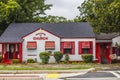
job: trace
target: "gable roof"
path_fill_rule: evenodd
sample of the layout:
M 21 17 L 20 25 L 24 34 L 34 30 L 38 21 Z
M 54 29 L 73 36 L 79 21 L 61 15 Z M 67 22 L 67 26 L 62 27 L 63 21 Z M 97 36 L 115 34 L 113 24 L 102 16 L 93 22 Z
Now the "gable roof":
M 80 22 L 82 23 L 14 23 L 10 24 L 3 34 L 1 35 L 0 42 L 19 42 L 23 41 L 22 37 L 40 28 L 44 29 L 58 36 L 60 36 L 60 38 L 89 38 L 93 37 L 91 38 L 95 37 L 95 35 L 92 28 L 89 23 L 85 22 Z
M 111 40 L 116 37 L 120 35 L 117 33 L 99 33 L 101 34 L 96 34 L 96 39 L 99 40 Z

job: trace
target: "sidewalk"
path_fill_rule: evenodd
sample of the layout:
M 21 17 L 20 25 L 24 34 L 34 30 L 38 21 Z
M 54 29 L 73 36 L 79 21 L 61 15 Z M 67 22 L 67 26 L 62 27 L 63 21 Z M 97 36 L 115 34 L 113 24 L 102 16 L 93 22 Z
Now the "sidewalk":
M 70 74 L 66 73 L 48 73 L 34 74 L 0 74 L 0 80 L 22 80 L 20 79 L 25 80 L 65 80 L 63 79 L 59 79 L 61 78 L 68 77 L 75 76 L 87 73 L 85 72 L 83 73 L 68 73 Z
M 2 79 L 3 80 L 22 80 L 20 79 L 25 80 L 63 80 L 58 78 L 61 78 L 73 76 L 84 74 L 90 71 L 94 70 L 94 68 L 89 68 L 91 69 L 79 70 L 1 70 L 0 73 L 0 80 Z

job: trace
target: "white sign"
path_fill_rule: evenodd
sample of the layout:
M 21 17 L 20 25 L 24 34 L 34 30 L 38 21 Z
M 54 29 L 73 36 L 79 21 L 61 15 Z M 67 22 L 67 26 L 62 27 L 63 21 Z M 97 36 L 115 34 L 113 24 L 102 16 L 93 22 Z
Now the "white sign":
M 112 59 L 116 59 L 117 58 L 116 54 L 111 54 L 110 57 Z

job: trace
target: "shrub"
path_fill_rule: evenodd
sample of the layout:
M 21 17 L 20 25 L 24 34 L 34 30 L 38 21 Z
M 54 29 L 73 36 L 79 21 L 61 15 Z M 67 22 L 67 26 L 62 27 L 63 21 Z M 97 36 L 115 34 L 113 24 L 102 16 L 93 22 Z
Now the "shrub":
M 17 59 L 12 59 L 12 63 L 15 64 L 19 63 L 19 60 Z
M 54 57 L 57 63 L 59 63 L 63 56 L 63 53 L 59 51 L 55 51 L 54 53 Z
M 30 63 L 35 63 L 35 60 L 33 59 L 27 59 L 27 62 Z
M 112 59 L 112 63 L 111 61 L 112 64 L 117 63 L 117 59 Z
M 73 64 L 79 64 L 79 62 L 75 61 L 70 62 Z
M 81 55 L 84 62 L 88 63 L 93 61 L 93 55 L 91 54 L 83 54 Z
M 69 63 L 69 58 L 70 60 L 69 55 L 70 54 L 65 54 L 65 58 L 64 62 L 65 64 Z
M 0 64 L 2 61 L 2 55 L 0 55 Z
M 41 59 L 43 64 L 47 64 L 49 62 L 50 54 L 49 52 L 41 52 L 39 55 L 40 59 Z

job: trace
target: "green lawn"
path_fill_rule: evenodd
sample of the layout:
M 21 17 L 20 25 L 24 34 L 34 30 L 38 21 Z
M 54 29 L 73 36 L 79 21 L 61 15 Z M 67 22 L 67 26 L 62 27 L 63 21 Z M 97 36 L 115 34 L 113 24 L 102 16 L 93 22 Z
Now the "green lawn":
M 46 64 L 42 65 L 44 64 L 35 63 L 32 63 L 28 64 L 14 64 L 10 65 L 0 64 L 0 70 L 74 70 L 87 69 L 91 68 L 91 66 L 86 65 L 82 65 L 78 64 L 80 65 L 76 64 Z
M 34 63 L 30 63 L 28 64 L 12 64 L 10 65 L 0 64 L 0 70 L 79 70 L 83 69 L 96 68 L 98 70 L 106 69 L 113 68 L 114 69 L 115 68 L 119 68 L 120 64 L 120 63 L 116 64 L 106 64 L 92 63 L 79 63 L 65 64 L 60 63 L 62 64 L 44 64 Z

